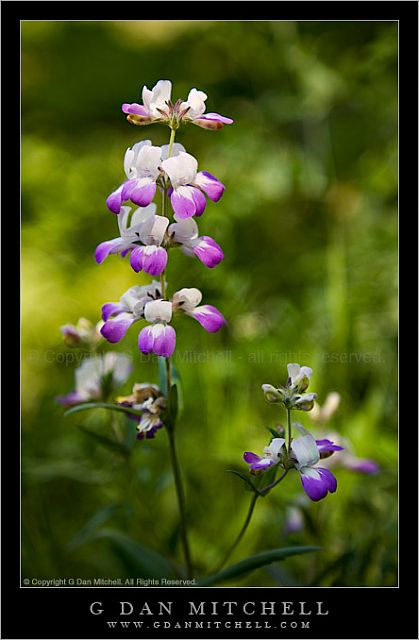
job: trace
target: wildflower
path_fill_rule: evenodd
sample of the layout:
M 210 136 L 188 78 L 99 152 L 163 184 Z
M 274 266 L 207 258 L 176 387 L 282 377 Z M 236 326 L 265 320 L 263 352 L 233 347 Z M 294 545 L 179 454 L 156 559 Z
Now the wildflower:
M 131 360 L 128 356 L 114 352 L 109 352 L 105 354 L 94 356 L 85 359 L 75 372 L 76 386 L 75 390 L 65 395 L 56 398 L 57 402 L 67 407 L 94 400 L 105 400 L 113 390 L 124 383 L 130 375 L 132 367 Z
M 281 438 L 274 438 L 271 442 L 269 446 L 264 448 L 262 456 L 259 456 L 252 452 L 245 452 L 243 456 L 244 461 L 249 465 L 250 472 L 254 474 L 266 470 L 270 467 L 280 462 L 280 455 L 282 447 L 285 443 L 285 439 Z
M 121 406 L 130 407 L 143 413 L 141 417 L 127 413 L 127 417 L 137 422 L 137 439 L 140 440 L 154 438 L 156 431 L 160 428 L 164 426 L 162 418 L 162 415 L 166 406 L 166 399 L 157 385 L 145 383 L 140 384 L 136 383 L 133 387 L 133 393 L 129 396 L 116 398 L 118 402 Z
M 177 100 L 174 104 L 171 100 L 172 83 L 167 80 L 159 80 L 151 91 L 144 85 L 142 92 L 143 105 L 136 103 L 124 103 L 121 110 L 127 114 L 127 120 L 133 125 L 146 125 L 154 123 L 167 123 L 172 129 L 177 129 L 181 122 L 194 124 L 203 128 L 214 130 L 218 130 L 226 124 L 232 124 L 234 120 L 216 113 L 205 113 L 205 101 L 208 97 L 205 93 L 194 88 L 190 90 L 188 97 L 186 101 Z
M 312 374 L 312 369 L 306 366 L 300 367 L 300 365 L 295 363 L 287 364 L 288 374 L 287 385 L 277 388 L 269 384 L 263 384 L 262 387 L 266 400 L 271 403 L 275 403 L 282 402 L 288 410 L 296 410 L 309 411 L 313 408 L 317 393 L 304 393 L 309 385 L 310 378 Z
M 135 322 L 144 318 L 144 313 L 145 305 L 149 302 L 161 298 L 161 290 L 159 281 L 153 281 L 150 285 L 134 286 L 127 290 L 121 297 L 119 302 L 110 302 L 102 306 L 102 316 L 104 323 L 101 329 L 101 333 L 110 343 L 117 343 L 124 337 L 129 327 Z
M 95 325 L 85 318 L 80 318 L 77 323 L 77 325 L 67 324 L 60 327 L 60 330 L 63 335 L 65 344 L 70 347 L 76 347 L 84 344 L 89 345 L 93 345 L 101 339 L 100 328 L 103 322 L 100 322 Z
M 96 262 L 100 264 L 111 254 L 119 254 L 123 257 L 130 253 L 130 263 L 135 272 L 143 270 L 153 276 L 161 274 L 164 270 L 168 259 L 166 250 L 161 247 L 169 221 L 167 217 L 155 215 L 156 205 L 153 203 L 144 208 L 139 207 L 131 215 L 131 207 L 123 206 L 118 216 L 118 221 L 120 237 L 100 243 L 97 247 L 95 253 Z
M 224 257 L 224 254 L 220 246 L 210 236 L 199 236 L 198 226 L 193 218 L 188 218 L 172 224 L 168 227 L 168 235 L 173 242 L 179 245 L 184 254 L 188 256 L 196 256 L 206 267 L 213 268 L 219 264 Z
M 198 306 L 202 299 L 202 295 L 201 291 L 195 288 L 183 288 L 175 293 L 173 297 L 173 306 L 174 310 L 179 310 L 192 317 L 197 320 L 206 331 L 211 332 L 217 332 L 226 322 L 225 318 L 221 314 L 218 309 L 211 305 L 202 305 Z
M 180 112 L 184 114 L 182 118 L 184 122 L 191 122 L 191 123 L 206 129 L 217 130 L 221 128 L 226 124 L 232 124 L 233 120 L 216 113 L 205 113 L 205 102 L 208 96 L 203 92 L 194 88 L 190 90 L 187 100 L 180 105 Z
M 168 118 L 168 102 L 170 101 L 172 85 L 170 81 L 166 80 L 159 80 L 151 91 L 144 85 L 142 92 L 143 106 L 136 103 L 129 104 L 125 102 L 122 106 L 122 111 L 127 114 L 127 119 L 131 124 L 142 125 L 149 124 L 153 122 L 161 122 Z
M 146 303 L 144 310 L 144 317 L 148 322 L 153 323 L 152 326 L 146 327 L 141 330 L 138 340 L 138 346 L 141 352 L 146 354 L 153 353 L 166 358 L 171 356 L 175 348 L 176 340 L 176 331 L 169 325 L 172 315 L 172 302 L 161 300 L 160 299 Z
M 300 473 L 301 480 L 304 491 L 312 501 L 318 501 L 325 497 L 328 492 L 334 493 L 337 488 L 337 483 L 336 479 L 328 469 L 314 466 L 320 461 L 320 451 L 313 436 L 300 425 L 296 424 L 297 428 L 304 434 L 301 437 L 294 439 L 291 446 L 291 455 L 295 462 L 295 466 Z
M 213 202 L 217 202 L 221 197 L 225 188 L 223 184 L 215 177 L 211 174 L 205 171 L 197 172 L 198 166 L 197 160 L 191 155 L 181 150 L 177 155 L 173 155 L 162 162 L 162 167 L 169 177 L 171 182 L 171 189 L 169 189 L 169 193 L 172 206 L 176 220 L 181 219 L 188 218 L 194 215 L 199 216 L 204 212 L 206 205 L 206 201 L 203 191 Z
M 348 438 L 342 438 L 338 433 L 326 433 L 326 440 L 316 442 L 330 441 L 332 439 L 344 448 L 344 451 L 338 456 L 331 458 L 328 457 L 325 461 L 325 465 L 329 468 L 338 467 L 344 468 L 359 473 L 370 475 L 378 473 L 380 469 L 379 465 L 374 460 L 367 458 L 363 458 L 357 457 L 354 453 L 353 446 Z

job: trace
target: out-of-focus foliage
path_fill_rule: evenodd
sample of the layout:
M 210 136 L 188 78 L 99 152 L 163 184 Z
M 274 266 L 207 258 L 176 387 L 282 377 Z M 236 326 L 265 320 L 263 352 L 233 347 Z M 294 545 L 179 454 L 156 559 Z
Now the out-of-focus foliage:
M 144 577 L 143 564 L 128 559 L 120 540 L 123 534 L 168 557 L 181 557 L 177 509 L 164 430 L 153 441 L 136 443 L 129 463 L 82 432 L 78 424 L 112 438 L 111 420 L 124 429 L 124 418 L 99 411 L 65 417 L 53 397 L 73 389 L 74 370 L 85 352 L 63 348 L 59 326 L 83 316 L 96 323 L 103 302 L 115 300 L 131 285 L 149 281 L 114 255 L 99 267 L 92 258 L 95 245 L 116 235 L 116 218 L 106 209 L 105 198 L 123 179 L 122 160 L 125 149 L 142 138 L 167 144 L 169 131 L 164 126 L 132 127 L 120 112 L 120 103 L 140 101 L 140 87 L 171 78 L 175 100 L 195 87 L 208 93 L 208 109 L 234 118 L 236 124 L 214 133 L 191 126 L 182 128 L 176 136 L 199 161 L 199 167 L 214 173 L 227 187 L 219 204 L 210 203 L 200 222 L 200 232 L 215 237 L 225 251 L 226 259 L 212 271 L 178 253 L 170 254 L 168 285 L 200 287 L 206 301 L 222 309 L 229 327 L 209 336 L 190 318 L 175 320 L 178 342 L 175 362 L 182 376 L 185 405 L 177 432 L 186 488 L 192 550 L 202 574 L 215 567 L 242 525 L 250 498 L 239 479 L 224 470 L 245 467 L 240 458 L 244 450 L 261 451 L 269 436 L 265 428 L 285 419 L 276 406 L 265 403 L 260 384 L 285 382 L 287 361 L 308 365 L 315 371 L 309 390 L 318 391 L 320 404 L 329 390 L 338 390 L 344 400 L 330 427 L 351 439 L 358 456 L 374 458 L 381 466 L 379 475 L 369 477 L 338 469 L 338 492 L 306 510 L 306 529 L 294 535 L 284 535 L 285 510 L 302 491 L 294 472 L 265 500 L 259 500 L 252 523 L 232 562 L 262 550 L 291 545 L 321 545 L 322 551 L 260 569 L 232 585 L 292 585 L 389 586 L 397 583 L 397 24 L 389 22 L 22 22 L 22 82 L 23 454 L 23 575 L 30 577 Z M 117 349 L 134 354 L 134 374 L 120 392 L 129 394 L 133 381 L 157 381 L 157 364 L 138 352 L 134 327 Z M 311 428 L 309 414 L 298 418 Z

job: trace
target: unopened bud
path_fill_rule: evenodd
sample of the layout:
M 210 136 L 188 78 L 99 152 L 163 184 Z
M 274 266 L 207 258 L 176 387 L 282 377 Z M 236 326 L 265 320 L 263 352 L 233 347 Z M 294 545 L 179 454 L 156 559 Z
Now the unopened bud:
M 266 400 L 271 403 L 277 403 L 282 401 L 283 400 L 283 396 L 282 392 L 278 389 L 269 384 L 263 384 L 262 387 L 265 397 Z

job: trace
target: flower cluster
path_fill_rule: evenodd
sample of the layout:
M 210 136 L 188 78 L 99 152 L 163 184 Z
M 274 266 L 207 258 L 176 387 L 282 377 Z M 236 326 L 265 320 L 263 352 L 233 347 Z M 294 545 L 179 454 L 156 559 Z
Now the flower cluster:
M 175 313 L 180 312 L 193 317 L 209 332 L 217 332 L 226 321 L 215 307 L 207 304 L 201 305 L 202 294 L 197 288 L 182 288 L 168 298 L 164 274 L 168 261 L 169 249 L 180 248 L 185 255 L 198 258 L 207 268 L 215 268 L 225 258 L 222 249 L 214 239 L 205 235 L 200 236 L 198 226 L 194 218 L 203 214 L 207 204 L 206 198 L 218 203 L 226 187 L 208 171 L 198 171 L 198 162 L 182 145 L 174 142 L 174 135 L 180 124 L 190 122 L 205 128 L 215 129 L 233 121 L 215 113 L 204 114 L 206 96 L 203 92 L 192 89 L 186 102 L 178 100 L 174 105 L 170 100 L 172 84 L 168 81 L 159 81 L 151 91 L 143 87 L 143 104 L 123 104 L 123 111 L 128 114 L 128 120 L 134 124 L 167 123 L 171 130 L 170 144 L 160 147 L 154 146 L 150 140 L 142 140 L 126 150 L 123 163 L 126 179 L 107 197 L 107 205 L 110 211 L 117 215 L 119 235 L 98 245 L 95 252 L 95 259 L 100 265 L 110 254 L 129 255 L 130 265 L 135 272 L 144 272 L 155 277 L 160 276 L 160 281 L 155 280 L 149 285 L 131 287 L 117 302 L 106 303 L 102 308 L 103 325 L 100 333 L 111 343 L 120 342 L 133 322 L 144 320 L 150 324 L 139 331 L 138 346 L 142 353 L 152 353 L 167 358 L 173 354 L 176 342 L 176 331 L 170 324 Z M 157 214 L 157 206 L 153 201 L 158 191 L 162 194 L 162 210 Z M 170 221 L 169 202 L 173 213 L 173 221 Z
M 312 411 L 317 394 L 313 393 L 304 393 L 308 387 L 312 373 L 312 369 L 306 366 L 300 367 L 300 365 L 295 363 L 287 364 L 288 374 L 287 383 L 283 386 L 275 387 L 269 384 L 263 384 L 262 387 L 266 400 L 271 403 L 283 403 L 286 409 L 291 410 L 295 410 Z
M 144 383 L 140 384 L 134 384 L 132 394 L 128 396 L 117 398 L 118 403 L 122 406 L 131 408 L 142 413 L 141 417 L 127 413 L 128 417 L 137 422 L 137 440 L 149 439 L 154 438 L 156 431 L 164 426 L 163 420 L 163 416 L 166 405 L 166 400 L 159 387 L 153 384 Z

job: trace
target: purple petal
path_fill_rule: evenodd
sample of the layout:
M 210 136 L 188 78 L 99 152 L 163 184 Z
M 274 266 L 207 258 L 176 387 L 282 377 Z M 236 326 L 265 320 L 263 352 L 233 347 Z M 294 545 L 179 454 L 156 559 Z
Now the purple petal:
M 197 174 L 197 176 L 195 180 L 195 184 L 200 187 L 213 202 L 217 202 L 223 194 L 225 187 L 215 176 L 206 171 L 202 171 Z
M 245 452 L 243 456 L 243 458 L 246 463 L 251 464 L 258 462 L 261 458 L 256 454 L 252 452 Z
M 117 315 L 125 311 L 126 311 L 126 307 L 120 303 L 116 303 L 110 302 L 103 305 L 101 309 L 102 313 L 102 318 L 105 322 L 109 319 L 111 315 Z
M 122 202 L 122 191 L 124 187 L 125 182 L 124 184 L 120 185 L 116 190 L 109 195 L 106 201 L 106 204 L 110 211 L 116 214 L 120 213 Z
M 224 124 L 231 124 L 234 122 L 231 118 L 225 117 L 217 113 L 206 113 L 201 116 L 204 119 L 212 120 L 221 122 Z
M 219 264 L 224 257 L 223 251 L 219 245 L 210 237 L 206 236 L 200 237 L 198 242 L 193 248 L 193 252 L 204 265 L 210 268 L 213 268 Z
M 230 119 L 215 113 L 207 113 L 199 116 L 191 120 L 192 123 L 203 128 L 210 130 L 217 130 L 222 128 L 226 124 L 232 124 L 233 120 Z
M 121 247 L 122 243 L 120 238 L 116 238 L 109 241 L 102 242 L 96 247 L 95 254 L 95 259 L 98 264 L 101 264 L 109 255 L 114 253 L 118 253 L 118 249 Z
M 206 201 L 205 197 L 201 191 L 199 189 L 193 188 L 193 190 L 192 195 L 195 206 L 195 215 L 200 217 L 203 213 L 205 209 L 206 205 Z
M 122 106 L 122 110 L 124 113 L 144 116 L 148 116 L 149 115 L 144 106 L 140 105 L 137 103 L 123 103 Z
M 356 472 L 368 474 L 373 474 L 378 473 L 380 469 L 378 464 L 375 461 L 368 459 L 355 458 L 348 461 L 344 461 L 342 464 L 347 468 Z
M 138 347 L 141 352 L 145 354 L 150 354 L 153 350 L 154 339 L 152 330 L 153 328 L 152 326 L 148 326 L 143 328 L 140 333 L 138 337 Z
M 137 204 L 138 206 L 145 207 L 149 205 L 153 199 L 156 191 L 156 182 L 151 182 L 133 190 L 129 197 L 133 203 Z
M 263 470 L 268 468 L 274 464 L 274 460 L 267 458 L 261 457 L 251 452 L 244 452 L 243 458 L 248 465 L 249 463 L 249 470 Z
M 116 343 L 120 341 L 125 335 L 128 329 L 134 321 L 132 314 L 128 313 L 122 313 L 113 319 L 107 320 L 100 330 L 103 337 L 111 343 Z
M 65 395 L 55 397 L 56 402 L 66 407 L 74 406 L 81 403 L 85 401 L 85 398 L 81 396 L 77 391 L 73 391 Z
M 139 247 L 134 248 L 131 253 L 130 256 L 130 264 L 133 270 L 137 273 L 143 269 L 143 257 L 144 247 Z
M 195 214 L 196 206 L 192 196 L 190 198 L 186 197 L 180 193 L 175 190 L 174 189 L 170 197 L 172 206 L 177 219 L 183 219 L 191 217 Z
M 171 356 L 175 348 L 176 342 L 176 334 L 174 329 L 169 325 L 157 324 L 153 326 L 154 332 L 154 341 L 153 350 L 156 355 L 161 356 L 166 358 Z
M 130 199 L 132 193 L 135 189 L 137 185 L 137 180 L 136 178 L 132 178 L 130 179 L 125 181 L 122 186 L 121 200 L 126 201 Z
M 222 325 L 226 324 L 226 320 L 218 310 L 214 306 L 210 305 L 203 305 L 195 308 L 191 313 L 191 314 L 203 327 L 206 331 L 211 332 L 216 332 L 220 329 Z
M 335 492 L 337 487 L 337 480 L 329 470 L 322 468 L 316 468 L 306 467 L 300 470 L 302 486 L 305 492 L 312 501 L 318 501 L 324 498 L 328 492 Z
M 328 439 L 324 439 L 320 440 L 316 440 L 316 443 L 320 453 L 325 452 L 331 452 L 343 450 L 344 448 L 340 446 L 335 444 L 331 441 Z
M 165 269 L 167 264 L 168 258 L 167 252 L 164 248 L 160 247 L 151 246 L 145 248 L 143 255 L 143 270 L 150 275 L 155 276 L 160 275 Z

